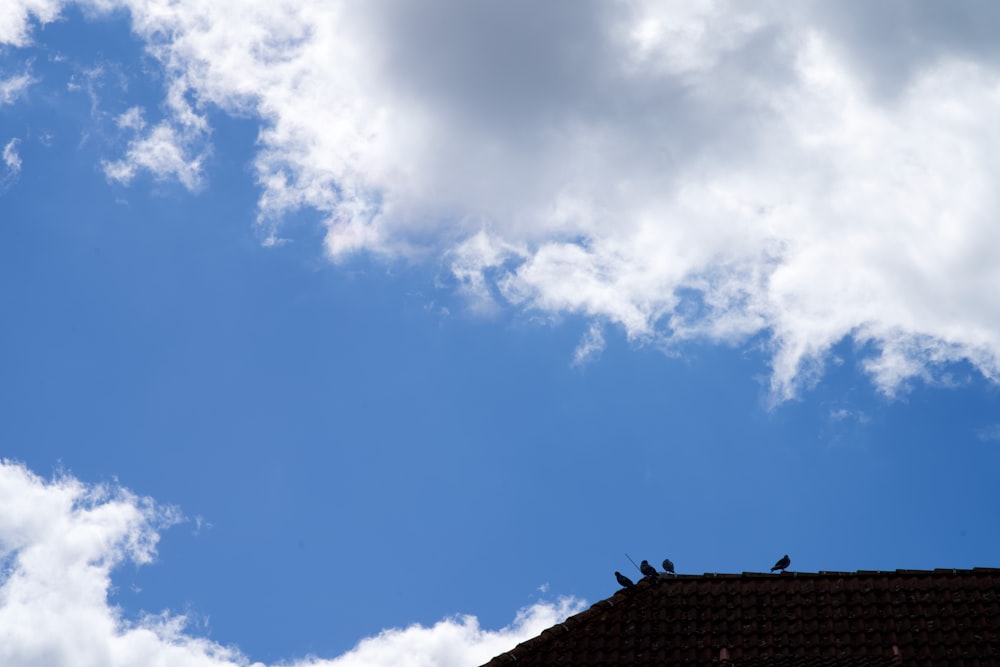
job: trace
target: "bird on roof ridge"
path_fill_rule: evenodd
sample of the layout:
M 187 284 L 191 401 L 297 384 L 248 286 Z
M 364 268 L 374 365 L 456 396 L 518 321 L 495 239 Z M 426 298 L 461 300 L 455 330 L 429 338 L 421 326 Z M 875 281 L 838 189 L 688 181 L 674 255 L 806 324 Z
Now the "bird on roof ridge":
M 640 570 L 643 575 L 647 577 L 654 577 L 658 575 L 657 571 L 654 567 L 649 564 L 647 560 L 643 560 L 640 564 Z
M 790 565 L 790 558 L 786 553 L 775 565 L 775 566 L 771 568 L 771 572 L 773 572 L 780 569 L 783 573 Z
M 615 571 L 615 575 L 618 582 L 622 587 L 627 588 L 633 588 L 635 585 L 629 578 L 623 575 L 619 572 Z
M 669 559 L 663 559 L 662 566 L 665 572 L 672 574 L 675 574 L 675 570 L 673 562 Z

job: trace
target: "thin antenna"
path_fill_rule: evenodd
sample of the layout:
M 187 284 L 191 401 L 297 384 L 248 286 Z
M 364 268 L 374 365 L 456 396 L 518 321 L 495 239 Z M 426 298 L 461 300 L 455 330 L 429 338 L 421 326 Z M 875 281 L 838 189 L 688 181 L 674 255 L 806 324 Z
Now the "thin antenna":
M 641 574 L 642 572 L 640 567 L 636 564 L 634 560 L 632 560 L 630 556 L 626 553 L 625 554 L 626 556 L 630 561 L 636 568 L 640 573 Z

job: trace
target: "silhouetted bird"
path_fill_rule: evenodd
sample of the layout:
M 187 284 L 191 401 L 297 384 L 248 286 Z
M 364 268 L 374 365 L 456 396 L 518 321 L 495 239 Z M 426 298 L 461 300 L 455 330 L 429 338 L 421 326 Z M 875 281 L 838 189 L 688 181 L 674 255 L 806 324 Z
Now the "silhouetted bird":
M 655 576 L 658 574 L 655 568 L 649 564 L 647 560 L 643 560 L 640 564 L 640 569 L 641 573 L 645 576 Z
M 775 565 L 775 566 L 771 568 L 771 572 L 778 570 L 785 571 L 790 565 L 790 558 L 786 553 Z
M 675 574 L 675 570 L 674 565 L 669 559 L 663 559 L 662 566 L 665 572 L 672 574 Z
M 617 580 L 620 585 L 625 588 L 633 588 L 635 585 L 630 579 L 620 573 L 621 572 L 616 571 L 615 574 Z

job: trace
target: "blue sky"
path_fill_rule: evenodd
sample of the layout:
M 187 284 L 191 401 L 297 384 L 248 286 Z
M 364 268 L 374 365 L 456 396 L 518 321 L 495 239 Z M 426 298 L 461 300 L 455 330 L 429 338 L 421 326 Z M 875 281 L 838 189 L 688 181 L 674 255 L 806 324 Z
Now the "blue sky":
M 275 665 L 476 665 L 615 590 L 614 570 L 638 576 L 626 558 L 674 561 L 682 573 L 764 571 L 786 551 L 797 571 L 994 566 L 1000 559 L 995 472 L 1000 461 L 1000 321 L 995 128 L 1000 62 L 982 26 L 998 20 L 988 2 L 941 16 L 932 2 L 879 10 L 805 3 L 795 11 L 728 3 L 504 4 L 425 3 L 87 2 L 15 2 L 0 24 L 0 305 L 0 444 L 1 658 L 9 665 Z

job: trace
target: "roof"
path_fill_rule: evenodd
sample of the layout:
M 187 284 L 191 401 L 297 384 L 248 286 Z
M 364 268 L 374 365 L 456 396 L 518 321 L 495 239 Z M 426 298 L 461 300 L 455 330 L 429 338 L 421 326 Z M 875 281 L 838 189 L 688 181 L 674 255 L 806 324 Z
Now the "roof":
M 763 574 L 759 573 L 684 575 L 642 579 L 633 589 L 623 589 L 488 662 L 484 667 L 659 665 L 932 665 L 936 666 L 1000 664 L 1000 568 L 977 568 L 970 570 L 913 570 Z

